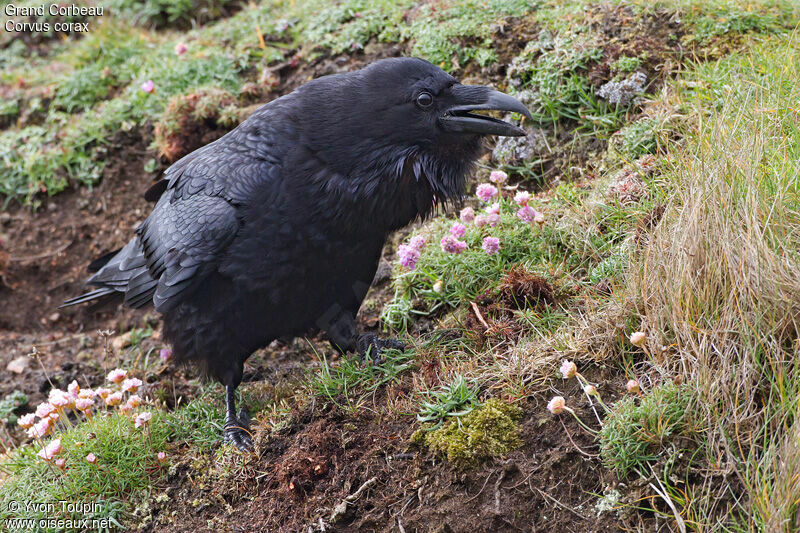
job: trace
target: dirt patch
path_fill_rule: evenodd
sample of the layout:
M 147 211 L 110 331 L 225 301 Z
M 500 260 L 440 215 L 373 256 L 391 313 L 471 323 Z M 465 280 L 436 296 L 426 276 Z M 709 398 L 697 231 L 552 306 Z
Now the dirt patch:
M 570 417 L 557 418 L 545 413 L 543 398 L 534 398 L 520 405 L 525 413 L 519 433 L 524 445 L 504 458 L 484 463 L 474 468 L 459 469 L 427 451 L 408 445 L 413 426 L 406 417 L 391 414 L 386 410 L 387 390 L 353 413 L 317 407 L 295 414 L 290 428 L 259 441 L 258 456 L 237 461 L 235 479 L 210 480 L 208 471 L 192 472 L 188 462 L 176 470 L 168 502 L 153 510 L 154 521 L 140 530 L 145 531 L 187 531 L 220 528 L 229 530 L 232 523 L 247 524 L 247 529 L 279 532 L 308 531 L 410 531 L 431 532 L 514 531 L 620 531 L 619 520 L 613 511 L 599 515 L 593 507 L 606 487 L 616 482 L 598 463 L 595 440 Z M 591 426 L 594 415 L 588 408 L 578 408 L 578 414 Z
M 622 57 L 640 58 L 641 64 L 635 69 L 647 74 L 649 83 L 649 92 L 652 92 L 664 82 L 667 76 L 672 75 L 680 60 L 683 51 L 680 43 L 685 31 L 675 12 L 660 10 L 644 15 L 635 13 L 631 7 L 603 5 L 595 8 L 589 13 L 588 20 L 590 29 L 604 38 L 603 57 L 589 69 L 588 76 L 593 86 L 598 86 L 612 78 L 612 66 Z
M 0 311 L 0 330 L 41 332 L 61 330 L 71 332 L 105 326 L 112 322 L 110 313 L 100 314 L 91 313 L 81 307 L 58 311 L 57 306 L 66 298 L 80 293 L 87 274 L 85 267 L 94 258 L 122 246 L 131 238 L 134 230 L 151 208 L 142 196 L 150 181 L 150 175 L 143 171 L 144 163 L 155 155 L 147 147 L 146 135 L 141 132 L 119 133 L 111 140 L 108 158 L 101 183 L 93 189 L 84 187 L 48 198 L 40 209 L 34 212 L 27 208 L 13 206 L 0 216 L 1 229 L 10 257 L 5 276 L 6 284 L 0 288 L 0 296 L 5 304 Z

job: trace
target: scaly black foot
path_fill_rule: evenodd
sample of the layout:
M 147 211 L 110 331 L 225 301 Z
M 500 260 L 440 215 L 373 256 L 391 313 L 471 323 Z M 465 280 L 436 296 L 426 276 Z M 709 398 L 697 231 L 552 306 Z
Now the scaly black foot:
M 242 408 L 236 416 L 235 409 L 234 387 L 226 386 L 226 399 L 227 409 L 226 418 L 223 433 L 224 442 L 232 444 L 242 451 L 253 452 L 253 445 L 252 434 L 250 431 L 250 416 L 246 409 Z
M 382 339 L 375 335 L 370 333 L 365 333 L 358 336 L 356 343 L 357 352 L 361 355 L 362 359 L 365 363 L 368 357 L 375 363 L 382 363 L 382 354 L 384 350 L 389 349 L 405 350 L 405 345 L 397 339 Z

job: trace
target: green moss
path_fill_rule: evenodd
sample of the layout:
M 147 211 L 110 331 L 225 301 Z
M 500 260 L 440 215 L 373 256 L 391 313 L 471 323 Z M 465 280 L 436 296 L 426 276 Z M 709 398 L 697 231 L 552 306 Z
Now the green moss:
M 517 406 L 506 403 L 498 399 L 492 398 L 479 408 L 455 420 L 451 420 L 439 429 L 429 432 L 419 431 L 412 435 L 412 441 L 418 444 L 423 444 L 436 453 L 446 457 L 450 461 L 460 466 L 470 466 L 490 457 L 502 456 L 522 445 L 517 424 L 522 415 L 522 410 Z

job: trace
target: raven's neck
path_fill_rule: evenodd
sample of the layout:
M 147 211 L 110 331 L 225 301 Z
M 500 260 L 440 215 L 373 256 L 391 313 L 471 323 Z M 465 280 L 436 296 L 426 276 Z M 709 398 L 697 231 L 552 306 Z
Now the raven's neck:
M 346 234 L 358 233 L 360 237 L 374 235 L 383 239 L 391 232 L 407 225 L 416 219 L 425 219 L 435 211 L 460 200 L 464 193 L 466 180 L 482 150 L 480 139 L 475 137 L 474 142 L 459 146 L 455 149 L 426 150 L 418 147 L 399 150 L 393 146 L 382 150 L 373 150 L 358 160 L 359 164 L 332 177 L 327 175 L 324 180 L 317 183 L 318 199 L 327 205 L 323 212 L 331 216 L 334 227 Z

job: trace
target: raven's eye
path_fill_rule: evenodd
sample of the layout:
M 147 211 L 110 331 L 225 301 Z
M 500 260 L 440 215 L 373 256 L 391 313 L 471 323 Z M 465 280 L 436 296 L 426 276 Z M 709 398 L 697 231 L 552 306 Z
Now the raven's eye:
M 421 108 L 427 108 L 431 106 L 433 102 L 433 98 L 430 93 L 426 92 L 421 92 L 417 97 L 416 101 L 417 105 Z

